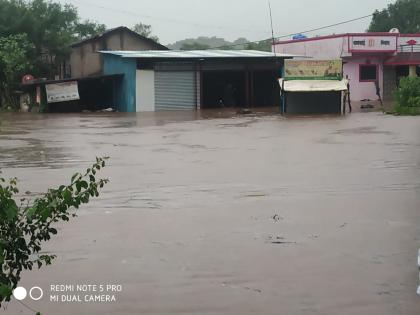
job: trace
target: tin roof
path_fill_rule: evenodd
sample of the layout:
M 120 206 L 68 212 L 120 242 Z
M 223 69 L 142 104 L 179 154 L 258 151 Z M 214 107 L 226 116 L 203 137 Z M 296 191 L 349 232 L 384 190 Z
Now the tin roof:
M 101 51 L 99 53 L 119 56 L 123 58 L 133 58 L 156 59 L 194 59 L 239 58 L 288 58 L 299 57 L 299 56 L 288 54 L 281 54 L 277 53 L 251 50 L 196 50 L 190 51 L 171 50 L 167 51 Z

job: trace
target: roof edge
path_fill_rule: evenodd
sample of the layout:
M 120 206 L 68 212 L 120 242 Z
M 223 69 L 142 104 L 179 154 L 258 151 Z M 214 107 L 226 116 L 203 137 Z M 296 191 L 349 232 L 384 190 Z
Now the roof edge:
M 328 39 L 344 37 L 355 36 L 381 36 L 408 37 L 420 37 L 420 33 L 403 34 L 399 33 L 379 32 L 368 32 L 364 33 L 348 33 L 334 34 L 315 37 L 311 37 L 302 39 L 298 39 L 294 40 L 292 39 L 281 41 L 275 41 L 275 45 L 279 44 L 283 44 L 294 43 L 311 41 Z
M 147 41 L 152 44 L 162 49 L 163 50 L 169 50 L 169 48 L 155 41 L 154 40 L 141 35 L 125 26 L 120 26 L 115 28 L 109 29 L 104 32 L 79 41 L 72 44 L 69 46 L 72 48 L 78 47 L 82 45 L 99 39 L 103 37 L 105 37 L 113 33 L 121 31 L 125 31 L 139 38 L 140 39 Z
M 281 58 L 285 59 L 290 58 L 305 58 L 306 56 L 291 54 L 285 54 L 281 53 L 269 52 L 250 50 L 242 50 L 226 51 L 229 52 L 235 52 L 239 54 L 235 55 L 223 55 L 224 50 L 215 50 L 209 49 L 207 50 L 192 50 L 190 51 L 178 50 L 158 51 L 160 50 L 138 51 L 98 51 L 98 53 L 115 56 L 123 58 L 152 59 L 206 59 L 229 58 L 250 59 L 255 58 Z M 200 51 L 202 53 L 215 53 L 215 55 L 200 55 Z M 252 53 L 260 53 L 258 54 L 252 55 Z M 156 56 L 152 55 L 156 52 Z M 220 56 L 216 55 L 220 52 Z M 250 55 L 246 55 L 246 53 L 250 53 Z M 175 55 L 179 53 L 179 56 Z M 245 55 L 240 55 L 242 53 Z

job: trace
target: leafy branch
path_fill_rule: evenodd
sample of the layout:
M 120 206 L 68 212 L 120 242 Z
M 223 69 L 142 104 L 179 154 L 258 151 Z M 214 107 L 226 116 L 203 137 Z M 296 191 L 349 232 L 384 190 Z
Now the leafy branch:
M 0 177 L 0 263 L 1 267 L 0 274 L 0 304 L 10 301 L 13 289 L 17 287 L 23 270 L 31 270 L 35 267 L 40 268 L 44 265 L 50 265 L 56 256 L 52 255 L 41 254 L 42 244 L 50 240 L 52 236 L 58 233 L 53 224 L 62 221 L 67 221 L 76 216 L 75 209 L 79 209 L 80 206 L 89 202 L 91 198 L 99 196 L 99 190 L 108 183 L 108 179 L 96 179 L 96 173 L 105 167 L 105 163 L 108 158 L 97 158 L 95 163 L 83 173 L 76 173 L 71 179 L 70 184 L 61 186 L 57 189 L 51 189 L 43 196 L 31 202 L 24 198 L 20 200 L 20 205 L 17 204 L 15 198 L 19 191 L 17 187 L 17 179 L 13 178 L 8 181 Z

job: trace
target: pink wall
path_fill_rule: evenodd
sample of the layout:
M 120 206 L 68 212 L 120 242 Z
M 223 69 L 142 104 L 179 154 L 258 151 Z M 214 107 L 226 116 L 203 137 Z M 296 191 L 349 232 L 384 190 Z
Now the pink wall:
M 381 59 L 373 58 L 362 58 L 358 59 L 353 59 L 346 61 L 343 67 L 344 77 L 348 76 L 350 81 L 350 85 L 351 99 L 354 101 L 360 101 L 364 99 L 377 100 L 376 89 L 374 82 L 359 82 L 359 64 L 368 64 L 367 60 L 371 64 L 378 64 L 379 66 L 378 70 L 379 76 L 379 85 L 381 88 L 381 95 L 383 95 L 382 86 L 383 88 L 383 62 Z
M 374 82 L 360 82 L 359 77 L 359 64 L 378 64 L 379 85 L 381 89 L 381 93 L 383 96 L 383 59 L 380 57 L 375 58 L 375 53 L 368 53 L 375 47 L 367 47 L 366 57 L 359 55 L 354 56 L 349 50 L 349 38 L 355 37 L 348 35 L 337 35 L 324 38 L 313 38 L 305 40 L 295 41 L 287 41 L 283 43 L 279 43 L 275 45 L 276 52 L 283 53 L 295 54 L 323 60 L 328 59 L 342 59 L 344 64 L 343 69 L 344 77 L 348 76 L 350 80 L 351 98 L 354 101 L 360 101 L 364 99 L 377 100 L 376 89 Z M 392 43 L 394 50 L 396 45 L 395 38 L 391 35 L 389 36 L 380 36 L 375 39 L 379 41 L 382 39 L 390 38 L 394 40 Z
M 384 59 L 392 56 L 396 54 L 396 50 L 399 45 L 406 45 L 408 40 L 416 40 L 420 45 L 420 34 L 402 34 L 380 33 L 360 33 L 356 34 L 344 34 L 310 38 L 301 40 L 290 40 L 276 43 L 272 48 L 279 53 L 295 54 L 322 60 L 331 59 L 341 59 L 345 62 L 343 67 L 344 77 L 348 76 L 350 80 L 351 92 L 351 98 L 355 101 L 359 101 L 364 99 L 377 100 L 376 89 L 374 82 L 360 82 L 359 77 L 359 65 L 369 63 L 374 64 L 378 64 L 379 85 L 383 97 L 383 67 Z M 365 41 L 364 45 L 358 46 L 354 41 Z M 405 48 L 410 50 L 410 47 Z

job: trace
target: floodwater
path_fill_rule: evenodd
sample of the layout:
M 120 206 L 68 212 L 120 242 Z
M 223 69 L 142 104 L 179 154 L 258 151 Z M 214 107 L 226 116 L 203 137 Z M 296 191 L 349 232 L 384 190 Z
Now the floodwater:
M 27 307 L 49 314 L 71 315 L 76 314 L 198 314 L 202 315 L 295 314 L 385 314 L 420 314 L 420 298 L 415 294 L 418 282 L 417 251 L 420 247 L 420 117 L 394 117 L 375 112 L 354 114 L 343 117 L 333 116 L 284 118 L 276 115 L 238 116 L 226 112 L 149 114 L 138 116 L 119 114 L 44 115 L 2 115 L 0 129 L 0 166 L 5 177 L 19 177 L 21 192 L 30 191 L 33 196 L 68 181 L 73 173 L 86 168 L 98 156 L 110 155 L 109 165 L 100 175 L 111 179 L 100 197 L 79 211 L 79 217 L 59 227 L 59 233 L 44 249 L 59 256 L 52 266 L 24 274 L 21 285 L 27 288 L 38 286 L 45 292 L 41 301 L 24 300 L 25 306 L 13 300 L 3 314 L 34 314 Z M 122 286 L 122 291 L 115 294 L 116 302 L 50 302 L 50 285 L 113 284 Z

